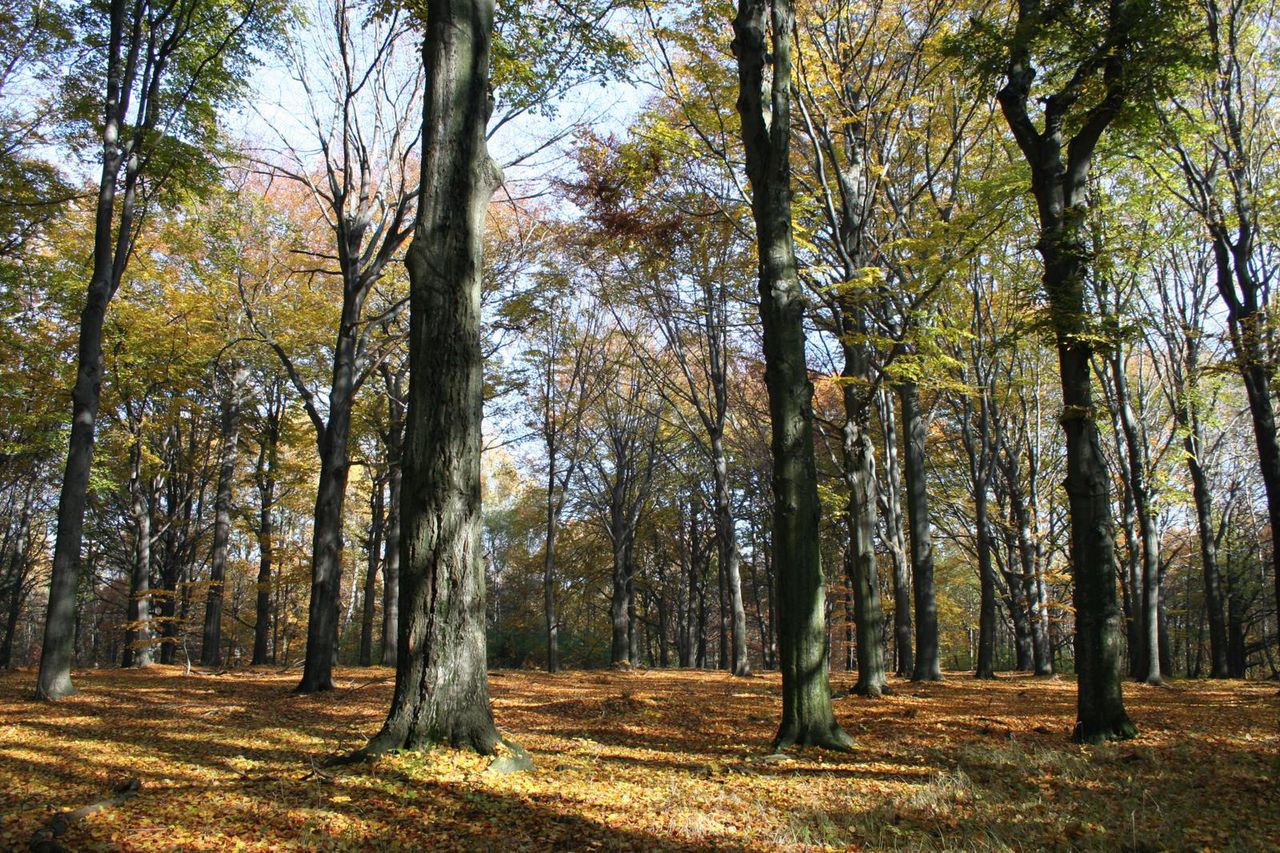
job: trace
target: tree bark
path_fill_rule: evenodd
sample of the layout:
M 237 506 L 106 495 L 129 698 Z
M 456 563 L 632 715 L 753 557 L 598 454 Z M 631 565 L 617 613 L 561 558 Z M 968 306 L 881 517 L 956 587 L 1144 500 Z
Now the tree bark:
M 210 576 L 204 617 L 201 652 L 201 664 L 208 666 L 220 666 L 222 662 L 221 635 L 225 575 L 231 526 L 231 503 L 238 449 L 243 387 L 248 370 L 240 365 L 231 369 L 221 406 L 219 467 L 216 489 L 214 535 L 210 566 Z
M 850 749 L 853 740 L 836 722 L 832 706 L 825 649 L 825 586 L 819 552 L 819 507 L 813 446 L 812 388 L 805 359 L 804 305 L 797 276 L 791 217 L 790 154 L 790 112 L 791 62 L 794 15 L 789 0 L 740 0 L 733 25 L 739 74 L 739 108 L 759 257 L 759 290 L 773 458 L 774 524 L 773 544 L 777 579 L 779 657 L 782 673 L 782 719 L 774 742 L 777 749 L 792 745 Z
M 912 681 L 933 681 L 941 679 L 936 596 L 934 586 L 934 564 L 925 470 L 926 436 L 927 425 L 919 404 L 919 391 L 916 383 L 907 380 L 898 385 L 905 438 L 904 448 L 909 537 L 915 610 L 915 663 L 912 675 Z
M 901 481 L 898 466 L 897 432 L 891 399 L 882 387 L 878 396 L 880 416 L 885 445 L 886 472 L 884 480 L 886 487 L 882 498 L 885 521 L 889 531 L 889 546 L 893 567 L 895 674 L 902 677 L 909 677 L 914 671 L 911 578 L 903 532 L 903 523 L 899 490 Z
M 484 619 L 484 575 L 480 539 L 481 517 L 480 455 L 483 384 L 481 342 L 481 282 L 484 222 L 487 205 L 502 176 L 486 151 L 485 130 L 491 107 L 488 88 L 489 56 L 494 10 L 492 0 L 427 0 L 423 50 L 427 82 L 424 115 L 424 150 L 418 219 L 406 261 L 410 276 L 410 388 L 403 463 L 401 606 L 396 683 L 391 709 L 382 729 L 365 748 L 366 753 L 443 744 L 491 754 L 499 742 L 488 697 Z
M 371 501 L 371 519 L 367 559 L 367 567 L 364 586 L 359 656 L 359 665 L 367 667 L 373 664 L 373 637 L 377 598 L 377 581 L 380 565 L 384 524 L 384 504 L 385 484 L 383 476 L 377 476 L 374 482 L 374 491 Z
M 124 655 L 122 664 L 125 668 L 150 666 L 153 662 L 153 654 L 150 603 L 151 511 L 144 492 L 141 439 L 131 449 L 130 506 L 134 530 L 133 563 L 131 569 L 129 597 L 126 612 L 127 624 Z

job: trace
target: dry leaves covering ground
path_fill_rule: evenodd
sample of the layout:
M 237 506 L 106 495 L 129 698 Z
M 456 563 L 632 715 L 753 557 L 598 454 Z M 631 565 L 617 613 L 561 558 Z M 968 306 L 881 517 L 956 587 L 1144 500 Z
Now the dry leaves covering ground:
M 485 774 L 486 760 L 449 752 L 387 756 L 372 764 L 316 772 L 316 761 L 356 746 L 377 729 L 390 697 L 391 671 L 342 669 L 337 691 L 321 696 L 292 695 L 296 674 L 265 671 L 190 676 L 160 666 L 146 672 L 80 672 L 81 694 L 51 706 L 30 702 L 31 672 L 0 675 L 0 849 L 25 848 L 56 812 L 98 801 L 124 780 L 141 780 L 136 797 L 74 823 L 58 840 L 69 849 L 182 850 L 281 849 L 736 849 L 811 848 L 918 849 L 1280 849 L 1280 698 L 1275 684 L 1183 682 L 1162 689 L 1126 684 L 1126 698 L 1143 734 L 1135 742 L 1091 748 L 1068 743 L 1074 705 L 1074 682 L 1011 677 L 980 684 L 958 673 L 937 684 L 893 683 L 894 695 L 879 701 L 840 698 L 837 713 L 858 742 L 854 754 L 806 753 L 782 761 L 764 758 L 781 703 L 776 675 L 739 680 L 707 672 L 494 672 L 490 681 L 499 726 L 534 754 L 536 770 L 512 775 Z

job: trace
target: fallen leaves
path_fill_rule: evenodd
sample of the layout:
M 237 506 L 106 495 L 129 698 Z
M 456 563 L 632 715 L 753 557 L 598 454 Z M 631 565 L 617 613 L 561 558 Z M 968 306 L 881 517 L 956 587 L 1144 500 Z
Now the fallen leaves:
M 0 675 L 0 848 L 21 847 L 57 813 L 98 799 L 122 779 L 140 779 L 138 796 L 67 826 L 63 845 L 127 850 L 416 849 L 913 848 L 1153 847 L 1172 848 L 1275 847 L 1280 836 L 1280 798 L 1275 785 L 1280 709 L 1274 686 L 1241 682 L 1176 684 L 1172 690 L 1126 684 L 1126 699 L 1144 733 L 1134 742 L 1096 747 L 1075 746 L 1067 741 L 1075 708 L 1072 681 L 1003 678 L 981 684 L 958 674 L 923 691 L 899 682 L 895 694 L 876 701 L 852 697 L 837 701 L 837 714 L 857 740 L 852 755 L 812 752 L 772 755 L 768 750 L 779 709 L 776 676 L 740 680 L 709 672 L 502 673 L 491 681 L 496 719 L 512 743 L 530 751 L 533 768 L 513 773 L 493 772 L 494 759 L 446 750 L 386 755 L 362 764 L 320 770 L 326 758 L 358 749 L 382 722 L 392 686 L 388 670 L 342 670 L 332 695 L 294 696 L 292 674 L 234 673 L 196 679 L 160 666 L 146 672 L 100 671 L 80 673 L 81 694 L 50 706 L 29 701 L 29 672 Z M 522 763 L 514 746 L 497 760 Z

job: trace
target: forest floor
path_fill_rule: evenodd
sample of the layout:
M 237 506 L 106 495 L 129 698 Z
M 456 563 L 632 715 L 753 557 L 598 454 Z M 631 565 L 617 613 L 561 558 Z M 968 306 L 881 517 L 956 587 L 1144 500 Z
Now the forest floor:
M 394 673 L 386 669 L 342 669 L 333 693 L 301 697 L 290 692 L 298 673 L 264 670 L 185 676 L 181 668 L 156 667 L 146 671 L 87 671 L 76 674 L 81 693 L 51 706 L 31 702 L 32 671 L 0 675 L 0 849 L 28 849 L 33 839 L 48 838 L 56 814 L 100 801 L 128 779 L 141 783 L 135 796 L 78 820 L 53 840 L 69 849 L 151 850 L 312 849 L 762 849 L 785 848 L 918 849 L 1280 849 L 1280 694 L 1275 683 L 1180 681 L 1163 688 L 1125 685 L 1127 706 L 1143 732 L 1134 741 L 1097 747 L 1073 746 L 1074 681 L 1009 677 L 981 684 L 960 673 L 932 685 L 893 681 L 894 694 L 881 700 L 837 699 L 837 716 L 857 741 L 852 755 L 812 751 L 779 760 L 765 759 L 781 705 L 776 674 L 740 680 L 714 672 L 493 672 L 490 681 L 498 727 L 533 753 L 535 770 L 511 775 L 486 774 L 487 759 L 446 751 L 385 756 L 374 763 L 327 770 L 316 768 L 328 756 L 358 748 L 379 726 L 389 701 Z M 841 672 L 832 678 L 837 691 L 850 685 Z

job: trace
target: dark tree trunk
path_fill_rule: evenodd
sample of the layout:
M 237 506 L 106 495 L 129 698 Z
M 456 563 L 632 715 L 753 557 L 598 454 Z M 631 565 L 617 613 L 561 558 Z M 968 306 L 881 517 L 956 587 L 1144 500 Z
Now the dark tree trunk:
M 1223 596 L 1217 556 L 1216 537 L 1212 516 L 1212 497 L 1208 480 L 1201 460 L 1202 436 L 1199 416 L 1193 412 L 1186 427 L 1188 432 L 1184 440 L 1188 470 L 1191 478 L 1201 556 L 1205 607 L 1209 629 L 1210 675 L 1214 678 L 1229 678 L 1226 627 L 1223 611 Z
M 1137 645 L 1130 653 L 1139 661 L 1134 673 L 1137 678 L 1153 685 L 1161 684 L 1158 629 L 1159 595 L 1159 549 L 1155 522 L 1150 505 L 1152 497 L 1146 474 L 1145 436 L 1133 411 L 1121 350 L 1117 347 L 1109 359 L 1116 398 L 1117 414 L 1125 444 L 1127 484 L 1132 500 L 1139 543 L 1141 547 L 1138 577 L 1141 585 L 1131 590 Z
M 402 451 L 404 434 L 404 405 L 401 395 L 402 375 L 388 372 L 383 375 L 387 381 L 389 397 L 389 416 L 386 440 L 386 453 L 388 464 L 388 492 L 383 567 L 383 614 L 381 658 L 383 666 L 396 666 L 398 654 L 399 612 L 399 589 L 401 542 Z
M 488 203 L 502 176 L 486 151 L 485 132 L 490 109 L 488 75 L 494 9 L 492 0 L 428 0 L 423 48 L 427 83 L 423 126 L 424 150 L 418 220 L 406 262 L 410 275 L 410 391 L 403 463 L 401 605 L 396 683 L 391 709 L 381 732 L 365 747 L 367 753 L 444 744 L 491 754 L 499 742 L 488 697 L 484 617 L 484 574 L 480 541 L 481 503 L 480 457 L 483 380 L 481 345 L 481 283 L 484 221 Z
M 371 502 L 371 519 L 367 559 L 367 567 L 364 586 L 359 656 L 359 666 L 371 666 L 373 662 L 373 640 L 377 598 L 377 577 L 379 572 L 384 524 L 384 506 L 385 484 L 383 476 L 375 477 Z
M 215 520 L 209 585 L 204 616 L 201 652 L 201 663 L 207 666 L 218 666 L 222 664 L 221 634 L 225 576 L 231 527 L 231 505 L 236 466 L 241 415 L 243 385 L 247 377 L 247 369 L 239 366 L 232 368 L 221 407 L 219 463 L 215 502 Z
M 985 470 L 985 452 L 979 455 L 977 475 L 974 482 L 975 522 L 975 543 L 977 554 L 980 583 L 980 600 L 978 650 L 975 672 L 977 678 L 994 678 L 995 636 L 997 615 L 996 606 L 996 577 L 992 554 L 989 515 L 987 477 Z M 985 432 L 986 428 L 985 423 L 979 425 L 979 430 Z M 985 421 L 985 415 L 979 419 Z M 980 439 L 984 445 L 986 439 Z
M 1035 72 L 1031 63 L 1029 38 L 1012 41 L 1004 87 L 997 93 L 1001 109 L 1031 170 L 1031 190 L 1037 204 L 1040 232 L 1037 247 L 1044 261 L 1042 284 L 1050 305 L 1057 345 L 1063 404 L 1061 419 L 1066 441 L 1066 490 L 1071 530 L 1069 549 L 1076 620 L 1075 657 L 1078 693 L 1076 740 L 1091 743 L 1134 736 L 1137 730 L 1125 711 L 1121 683 L 1120 629 L 1121 617 L 1116 594 L 1116 555 L 1107 463 L 1100 444 L 1092 388 L 1090 327 L 1085 299 L 1088 250 L 1084 239 L 1088 173 L 1097 142 L 1125 104 L 1125 56 L 1119 50 L 1108 54 L 1103 66 L 1101 99 L 1068 140 L 1064 128 L 1073 98 L 1044 98 L 1043 132 L 1037 129 L 1027 109 Z M 1108 37 L 1128 39 L 1133 21 L 1123 4 L 1113 4 Z M 1033 28 L 1041 25 L 1030 5 L 1019 8 L 1020 25 Z
M 303 677 L 297 689 L 300 694 L 333 689 L 332 670 L 337 656 L 338 622 L 340 602 L 343 542 L 342 531 L 346 490 L 349 472 L 349 435 L 356 375 L 356 337 L 360 306 L 349 299 L 345 301 L 335 350 L 327 422 L 320 427 L 318 447 L 320 467 L 314 515 L 312 544 L 312 576 Z
M 259 493 L 259 523 L 258 530 L 259 566 L 256 589 L 254 647 L 251 665 L 265 665 L 275 657 L 268 657 L 271 623 L 271 580 L 273 565 L 274 530 L 273 523 L 280 420 L 279 397 L 269 401 L 259 452 L 255 476 Z
M 812 388 L 805 359 L 804 304 L 797 276 L 791 219 L 790 152 L 790 102 L 793 11 L 788 0 L 741 0 L 733 24 L 739 75 L 739 106 L 759 257 L 759 289 L 773 462 L 774 520 L 773 547 L 776 555 L 779 658 L 782 671 L 782 716 L 774 747 L 813 745 L 849 749 L 852 740 L 834 719 L 825 649 L 825 586 L 819 552 L 819 507 L 813 446 Z
M 925 474 L 926 431 L 927 425 L 920 409 L 918 386 L 912 382 L 904 382 L 897 386 L 902 409 L 907 505 L 915 610 L 915 662 L 912 674 L 913 681 L 932 681 L 941 679 L 938 637 L 937 608 L 934 585 L 934 565 Z

